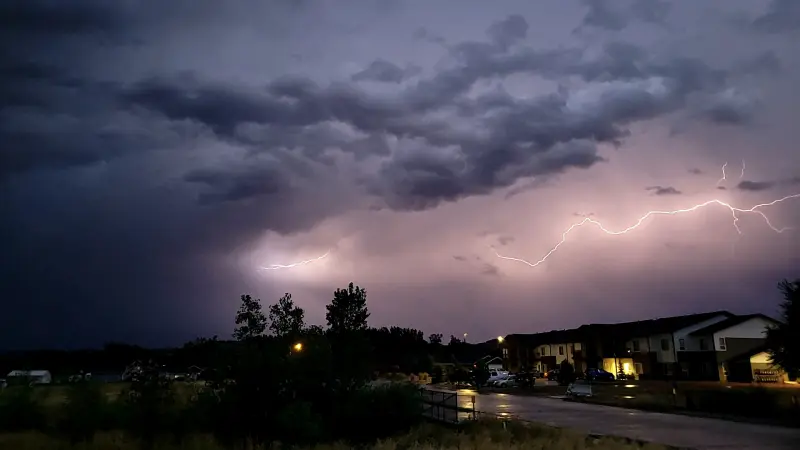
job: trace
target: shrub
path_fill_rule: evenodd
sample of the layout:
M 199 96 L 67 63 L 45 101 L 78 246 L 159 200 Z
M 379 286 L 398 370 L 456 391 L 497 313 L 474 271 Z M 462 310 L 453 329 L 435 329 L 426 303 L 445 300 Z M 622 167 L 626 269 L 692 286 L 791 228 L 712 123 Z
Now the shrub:
M 751 417 L 773 418 L 782 416 L 786 411 L 780 405 L 776 393 L 764 388 L 756 388 L 752 389 L 717 389 L 691 390 L 685 392 L 687 409 L 715 413 L 723 413 Z
M 15 386 L 5 389 L 0 397 L 0 431 L 16 431 L 41 430 L 46 428 L 47 423 L 44 411 L 34 392 L 34 388 L 27 386 Z
M 91 441 L 97 431 L 109 429 L 115 425 L 111 407 L 100 385 L 92 382 L 84 381 L 69 386 L 66 390 L 66 400 L 58 412 L 58 429 L 69 438 L 71 442 Z
M 411 385 L 391 385 L 379 387 L 362 389 L 354 392 L 338 401 L 330 422 L 331 437 L 335 439 L 342 439 L 354 442 L 365 442 L 393 435 L 407 430 L 422 421 L 422 402 L 418 387 Z

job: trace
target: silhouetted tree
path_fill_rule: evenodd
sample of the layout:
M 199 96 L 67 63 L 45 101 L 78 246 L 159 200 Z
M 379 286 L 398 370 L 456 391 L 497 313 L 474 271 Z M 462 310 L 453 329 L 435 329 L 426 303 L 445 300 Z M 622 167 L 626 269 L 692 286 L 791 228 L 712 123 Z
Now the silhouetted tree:
M 269 307 L 269 321 L 270 319 L 269 329 L 277 336 L 296 336 L 300 334 L 304 327 L 304 310 L 294 305 L 291 294 L 287 293 L 279 299 L 278 303 Z
M 242 295 L 240 308 L 237 312 L 235 322 L 237 326 L 234 331 L 233 336 L 236 340 L 242 341 L 249 340 L 263 335 L 267 327 L 267 319 L 263 313 L 259 299 L 254 299 L 249 295 Z
M 450 338 L 448 345 L 449 346 L 456 346 L 463 342 L 460 339 L 453 335 L 451 335 Z
M 480 360 L 473 364 L 471 377 L 477 389 L 479 389 L 486 384 L 490 376 L 487 364 L 484 360 Z
M 443 336 L 442 334 L 432 333 L 434 334 L 430 334 L 429 339 L 430 344 L 435 345 L 441 345 L 442 343 Z
M 334 333 L 339 333 L 351 331 L 359 331 L 367 329 L 367 321 L 369 314 L 366 303 L 367 299 L 365 289 L 356 286 L 351 282 L 346 289 L 337 289 L 334 293 L 334 297 L 331 303 L 325 306 L 327 310 L 326 317 L 327 323 L 330 331 Z
M 784 279 L 778 286 L 784 297 L 784 301 L 781 305 L 781 316 L 782 322 L 767 329 L 767 341 L 769 345 L 769 351 L 771 362 L 779 366 L 792 377 L 797 377 L 800 372 L 800 278 L 792 282 Z
M 560 363 L 559 367 L 559 371 L 557 379 L 559 385 L 567 385 L 575 381 L 575 375 L 574 366 L 565 359 Z

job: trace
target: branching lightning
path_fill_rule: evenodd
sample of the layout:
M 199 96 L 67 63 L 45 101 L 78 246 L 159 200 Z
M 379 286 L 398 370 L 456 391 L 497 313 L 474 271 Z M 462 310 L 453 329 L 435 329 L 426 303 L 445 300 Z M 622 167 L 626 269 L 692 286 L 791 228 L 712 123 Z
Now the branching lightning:
M 725 180 L 726 182 L 726 170 L 725 170 L 728 163 L 726 162 L 725 162 L 722 167 L 722 176 L 717 182 L 717 186 L 720 186 Z
M 565 243 L 568 235 L 575 229 L 587 224 L 594 225 L 608 235 L 619 235 L 626 234 L 636 229 L 642 225 L 647 218 L 658 215 L 675 215 L 692 212 L 714 204 L 722 206 L 726 208 L 730 211 L 733 218 L 733 225 L 738 234 L 742 234 L 741 230 L 738 225 L 739 218 L 736 213 L 754 213 L 760 215 L 764 220 L 769 228 L 778 233 L 783 233 L 791 228 L 778 228 L 773 225 L 768 217 L 758 209 L 777 204 L 791 199 L 800 198 L 800 193 L 789 195 L 767 203 L 759 204 L 747 209 L 738 208 L 733 206 L 726 202 L 716 199 L 704 202 L 685 209 L 666 211 L 655 210 L 648 212 L 637 220 L 634 224 L 624 229 L 616 231 L 607 229 L 602 223 L 587 216 L 579 222 L 573 224 L 563 232 L 561 240 L 548 252 L 540 259 L 535 262 L 531 262 L 524 259 L 501 255 L 496 249 L 492 248 L 498 258 L 519 262 L 527 265 L 531 267 L 535 267 L 541 264 L 557 251 L 561 245 Z
M 744 159 L 742 159 L 742 166 L 740 175 L 739 180 L 742 180 L 744 176 L 746 167 L 746 164 Z
M 310 259 L 296 262 L 284 265 L 282 264 L 274 264 L 265 267 L 261 267 L 261 270 L 272 270 L 287 269 L 309 264 L 315 262 L 319 261 L 329 256 L 331 252 L 330 248 L 327 252 L 322 255 L 315 258 Z

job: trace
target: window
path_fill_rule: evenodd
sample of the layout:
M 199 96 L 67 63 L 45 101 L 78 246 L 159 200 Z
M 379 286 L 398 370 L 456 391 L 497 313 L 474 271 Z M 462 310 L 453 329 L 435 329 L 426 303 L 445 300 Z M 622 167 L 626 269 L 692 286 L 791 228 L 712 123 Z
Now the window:
M 563 346 L 559 346 L 559 355 L 563 356 L 564 354 L 564 348 Z
M 723 351 L 726 350 L 726 340 L 724 337 L 720 337 L 719 340 L 719 350 Z
M 683 339 L 679 339 L 679 350 L 684 350 L 686 349 L 685 344 L 685 340 Z
M 639 352 L 640 350 L 640 343 L 638 339 L 634 339 L 632 343 L 634 353 L 635 352 Z
M 670 348 L 669 339 L 661 339 L 660 344 L 661 342 L 661 349 L 662 351 L 666 351 L 670 350 Z
M 643 372 L 643 367 L 642 363 L 637 363 L 634 363 L 635 372 L 637 375 L 641 375 L 645 372 Z
M 574 350 L 577 351 L 581 351 L 581 344 L 579 343 L 575 343 L 574 346 Z
M 699 339 L 699 344 L 700 350 L 707 350 L 707 345 L 705 339 L 701 339 L 703 338 Z
M 502 349 L 503 351 L 503 357 L 507 359 L 508 357 L 508 348 L 504 348 Z

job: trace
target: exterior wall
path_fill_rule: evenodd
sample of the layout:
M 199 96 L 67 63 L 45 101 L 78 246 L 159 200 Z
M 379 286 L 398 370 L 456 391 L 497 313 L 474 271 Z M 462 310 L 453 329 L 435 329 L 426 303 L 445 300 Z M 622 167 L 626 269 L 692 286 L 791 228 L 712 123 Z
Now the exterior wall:
M 729 317 L 721 314 L 712 318 L 694 325 L 678 330 L 673 333 L 674 338 L 673 343 L 674 347 L 678 352 L 683 351 L 702 351 L 700 343 L 701 339 L 705 341 L 706 347 L 705 351 L 714 351 L 715 348 L 709 336 L 690 336 L 690 333 L 722 321 L 727 319 Z M 680 341 L 682 338 L 684 342 L 684 350 L 681 350 L 680 345 Z
M 565 360 L 571 364 L 578 370 L 585 370 L 582 359 L 584 348 L 583 343 L 555 343 L 539 345 L 535 349 L 535 357 L 538 362 L 537 370 L 543 371 L 555 368 Z
M 669 364 L 676 362 L 674 342 L 671 334 L 659 334 L 648 337 L 648 343 L 652 352 L 656 353 L 656 360 L 658 363 Z M 661 343 L 662 339 L 666 339 L 668 342 L 668 350 L 662 350 Z
M 715 351 L 728 351 L 728 349 L 724 350 L 720 349 L 720 338 L 730 338 L 765 339 L 766 327 L 775 323 L 760 317 L 755 317 L 747 321 L 723 330 L 713 334 L 714 346 Z
M 726 350 L 721 350 L 716 352 L 717 360 L 718 363 L 722 363 L 742 355 L 745 353 L 753 350 L 764 345 L 767 339 L 763 338 L 733 338 L 729 337 L 725 339 L 726 343 Z

